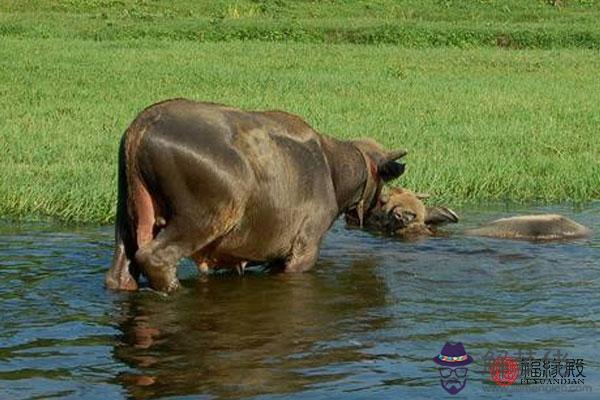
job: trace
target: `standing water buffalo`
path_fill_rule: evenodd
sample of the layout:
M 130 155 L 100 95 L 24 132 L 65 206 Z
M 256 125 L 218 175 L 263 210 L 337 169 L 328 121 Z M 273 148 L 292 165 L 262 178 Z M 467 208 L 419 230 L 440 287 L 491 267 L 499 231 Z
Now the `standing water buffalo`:
M 385 233 L 407 239 L 433 235 L 437 226 L 444 223 L 453 223 L 458 222 L 458 217 L 455 212 L 446 207 L 426 207 L 421 200 L 427 196 L 402 188 L 393 188 L 381 193 L 376 205 L 371 211 L 364 222 L 365 229 Z M 526 215 L 499 219 L 482 225 L 478 228 L 465 230 L 464 235 L 511 239 L 518 239 L 542 241 L 583 238 L 588 236 L 592 233 L 588 228 L 566 217 L 555 214 L 544 214 L 540 215 Z M 347 213 L 346 220 L 349 225 L 359 225 L 353 215 Z
M 112 265 L 105 278 L 108 288 L 136 290 L 140 274 L 146 275 L 153 289 L 169 292 L 177 289 L 176 264 L 182 257 L 190 257 L 200 266 L 243 268 L 249 263 L 265 263 L 282 267 L 287 271 L 306 271 L 316 262 L 322 237 L 341 213 L 351 213 L 361 221 L 375 204 L 384 183 L 403 174 L 404 165 L 395 161 L 407 153 L 403 150 L 388 152 L 372 140 L 340 141 L 316 132 L 298 116 L 279 111 L 249 112 L 216 104 L 174 99 L 152 105 L 140 113 L 127 130 L 121 141 L 119 156 L 118 195 L 116 222 L 116 245 Z

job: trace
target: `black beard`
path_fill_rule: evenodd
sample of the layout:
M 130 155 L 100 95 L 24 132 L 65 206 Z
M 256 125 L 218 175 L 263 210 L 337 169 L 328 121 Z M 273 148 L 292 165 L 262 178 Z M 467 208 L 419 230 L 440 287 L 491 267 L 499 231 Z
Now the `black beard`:
M 441 379 L 441 384 L 444 389 L 449 393 L 453 395 L 457 394 L 459 392 L 463 389 L 466 384 L 466 377 L 462 382 L 456 379 L 452 379 L 446 380 Z

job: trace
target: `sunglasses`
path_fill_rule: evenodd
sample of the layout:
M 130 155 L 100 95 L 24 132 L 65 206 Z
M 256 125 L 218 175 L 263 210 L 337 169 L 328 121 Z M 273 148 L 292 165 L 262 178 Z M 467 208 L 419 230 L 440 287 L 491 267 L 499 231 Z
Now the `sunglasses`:
M 449 378 L 453 373 L 459 378 L 463 378 L 467 375 L 468 369 L 469 368 L 439 368 L 439 372 L 441 377 L 444 378 Z

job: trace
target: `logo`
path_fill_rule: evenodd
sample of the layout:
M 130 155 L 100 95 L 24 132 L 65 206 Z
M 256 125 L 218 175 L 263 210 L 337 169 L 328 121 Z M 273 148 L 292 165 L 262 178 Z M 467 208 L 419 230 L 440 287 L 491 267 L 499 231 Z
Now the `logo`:
M 442 388 L 452 395 L 456 395 L 466 386 L 468 369 L 466 366 L 473 362 L 473 358 L 467 354 L 462 343 L 456 343 L 446 342 L 439 355 L 433 358 L 434 362 L 440 366 L 438 368 L 440 376 L 440 381 Z
M 585 385 L 584 362 L 583 358 L 570 357 L 559 349 L 551 349 L 542 354 L 529 350 L 526 354 L 521 350 L 510 356 L 507 351 L 489 351 L 482 358 L 485 368 L 489 370 L 490 379 L 495 385 L 490 386 L 484 385 L 485 391 L 513 391 L 542 391 L 546 392 L 577 391 L 591 391 L 591 386 Z
M 499 386 L 503 386 L 504 387 L 512 385 L 518 379 L 520 368 L 518 362 L 513 358 L 509 356 L 501 356 L 494 359 L 490 364 L 490 374 L 491 380 Z

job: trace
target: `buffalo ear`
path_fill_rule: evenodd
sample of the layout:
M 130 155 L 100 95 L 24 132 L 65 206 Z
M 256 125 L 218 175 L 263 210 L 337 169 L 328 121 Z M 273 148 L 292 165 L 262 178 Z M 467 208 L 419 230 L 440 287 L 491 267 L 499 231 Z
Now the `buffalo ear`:
M 385 182 L 390 181 L 399 177 L 404 173 L 405 169 L 405 164 L 394 161 L 388 161 L 378 167 L 378 173 L 381 179 Z
M 386 156 L 387 160 L 389 161 L 393 161 L 403 157 L 408 154 L 407 150 L 403 149 L 399 149 L 397 150 L 393 150 L 388 152 Z
M 379 200 L 381 204 L 385 204 L 389 201 L 390 195 L 389 197 L 389 193 L 385 192 L 382 192 L 380 195 Z

